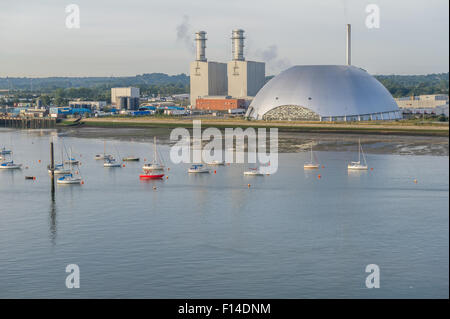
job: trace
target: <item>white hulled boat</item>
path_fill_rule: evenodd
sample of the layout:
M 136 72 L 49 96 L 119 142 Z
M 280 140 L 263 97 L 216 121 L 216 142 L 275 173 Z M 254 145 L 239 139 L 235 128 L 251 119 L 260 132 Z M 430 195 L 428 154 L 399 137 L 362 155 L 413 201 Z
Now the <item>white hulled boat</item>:
M 348 164 L 348 170 L 367 170 L 368 168 L 364 153 L 359 139 L 359 143 L 358 144 L 359 148 L 358 152 L 359 158 L 357 162 L 355 161 Z M 364 163 L 363 165 L 361 162 L 361 153 Z
M 65 185 L 72 184 L 81 184 L 82 182 L 82 181 L 81 177 L 77 176 L 74 176 L 71 163 L 69 163 L 69 173 L 67 174 L 65 174 L 57 179 L 57 184 Z
M 158 154 L 157 150 L 156 135 L 154 138 L 154 152 L 153 161 L 149 163 L 145 163 L 143 167 L 142 167 L 144 171 L 159 171 L 164 170 L 164 166 L 161 161 Z
M 313 157 L 314 157 L 313 154 L 312 145 L 311 143 L 310 157 L 310 161 L 304 164 L 304 169 L 318 169 L 320 165 L 320 164 L 314 162 Z
M 21 169 L 22 165 L 23 164 L 18 164 L 14 163 L 11 159 L 11 161 L 6 161 L 0 162 L 0 169 Z
M 210 170 L 202 164 L 194 164 L 188 169 L 188 173 L 210 173 Z
M 243 175 L 244 174 L 246 176 L 262 176 L 265 174 L 258 168 L 251 168 L 247 171 L 244 171 Z

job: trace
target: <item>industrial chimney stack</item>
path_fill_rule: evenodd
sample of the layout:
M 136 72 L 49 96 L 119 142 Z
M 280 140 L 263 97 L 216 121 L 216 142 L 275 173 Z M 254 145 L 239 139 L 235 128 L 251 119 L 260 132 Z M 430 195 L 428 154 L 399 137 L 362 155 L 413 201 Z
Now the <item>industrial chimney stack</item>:
M 346 58 L 346 63 L 347 65 L 351 65 L 351 24 L 347 24 L 347 33 Z
M 232 31 L 232 43 L 233 57 L 233 61 L 245 61 L 244 54 L 244 30 L 240 29 L 236 29 Z
M 196 61 L 201 61 L 206 62 L 207 60 L 205 53 L 206 43 L 206 32 L 204 31 L 198 31 L 200 32 L 196 32 L 196 39 L 195 37 L 196 45 Z

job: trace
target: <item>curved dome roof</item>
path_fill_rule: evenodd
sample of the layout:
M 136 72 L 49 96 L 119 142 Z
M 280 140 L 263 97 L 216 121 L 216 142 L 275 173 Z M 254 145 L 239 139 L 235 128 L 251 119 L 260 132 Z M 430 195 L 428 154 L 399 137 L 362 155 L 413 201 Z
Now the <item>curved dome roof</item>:
M 379 81 L 362 69 L 353 66 L 339 65 L 313 65 L 309 66 L 294 66 L 284 71 L 268 82 L 256 95 L 251 104 L 247 115 L 260 120 L 264 114 L 278 106 L 293 105 L 307 108 L 323 117 L 334 116 L 347 116 L 399 111 L 398 106 L 389 92 Z

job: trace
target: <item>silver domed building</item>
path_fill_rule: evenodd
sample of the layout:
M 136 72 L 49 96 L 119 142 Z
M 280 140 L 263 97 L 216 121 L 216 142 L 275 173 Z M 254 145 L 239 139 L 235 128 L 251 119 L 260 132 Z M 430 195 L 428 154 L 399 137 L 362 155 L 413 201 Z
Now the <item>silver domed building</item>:
M 266 120 L 302 120 L 335 121 L 386 120 L 400 119 L 402 115 L 394 99 L 385 87 L 377 80 L 363 69 L 349 65 L 308 65 L 306 66 L 294 66 L 284 71 L 269 81 L 257 94 L 248 108 L 246 115 L 249 119 Z

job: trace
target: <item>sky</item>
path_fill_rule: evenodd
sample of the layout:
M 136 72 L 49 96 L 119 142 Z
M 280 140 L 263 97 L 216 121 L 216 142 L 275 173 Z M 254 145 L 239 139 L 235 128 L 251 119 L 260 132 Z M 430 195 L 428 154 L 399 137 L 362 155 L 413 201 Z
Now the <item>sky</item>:
M 423 74 L 449 72 L 449 0 L 234 0 L 26 0 L 0 0 L 0 77 L 91 76 L 133 76 L 137 74 L 158 72 L 172 74 L 189 73 L 189 62 L 194 60 L 193 43 L 195 31 L 206 30 L 208 39 L 206 53 L 209 61 L 228 62 L 231 58 L 231 30 L 241 28 L 245 30 L 245 59 L 266 62 L 266 73 L 275 75 L 292 65 L 345 64 L 345 24 L 352 23 L 352 64 L 363 68 L 373 74 Z M 68 4 L 77 4 L 80 10 L 80 28 L 66 28 L 67 14 L 65 10 Z M 365 22 L 368 15 L 365 7 L 370 4 L 376 4 L 380 10 L 380 27 L 368 29 Z

